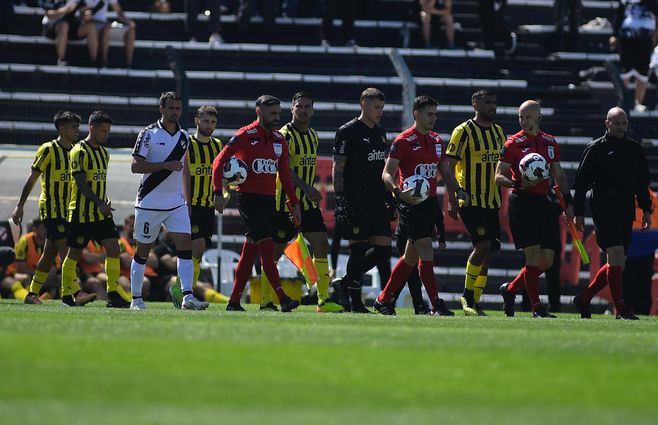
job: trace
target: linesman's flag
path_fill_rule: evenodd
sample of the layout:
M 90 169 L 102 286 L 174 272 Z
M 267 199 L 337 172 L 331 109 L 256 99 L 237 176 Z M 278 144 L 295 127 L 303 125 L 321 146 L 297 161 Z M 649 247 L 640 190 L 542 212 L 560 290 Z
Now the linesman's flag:
M 299 228 L 299 224 L 293 215 L 293 223 L 296 227 L 298 231 L 297 238 L 284 249 L 284 255 L 294 264 L 304 277 L 308 288 L 310 289 L 318 280 L 318 273 L 313 263 L 313 259 L 309 251 L 305 241 Z M 287 202 L 288 210 L 292 213 L 293 210 L 289 201 Z
M 298 233 L 296 239 L 285 248 L 284 253 L 289 260 L 297 267 L 304 277 L 308 288 L 311 288 L 318 279 L 318 274 L 313 263 L 313 259 L 309 251 L 305 241 L 301 233 Z

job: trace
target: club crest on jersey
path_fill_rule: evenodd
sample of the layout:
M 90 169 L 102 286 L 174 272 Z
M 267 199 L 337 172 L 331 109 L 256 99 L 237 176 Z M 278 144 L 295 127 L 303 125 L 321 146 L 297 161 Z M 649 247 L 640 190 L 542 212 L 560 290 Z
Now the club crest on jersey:
M 280 143 L 273 143 L 274 152 L 278 159 L 281 156 L 282 152 L 282 144 Z
M 554 146 L 548 146 L 547 149 L 548 155 L 550 159 L 554 159 L 555 157 L 555 155 Z
M 436 152 L 438 157 L 441 158 L 442 154 L 442 144 L 438 143 L 435 146 Z

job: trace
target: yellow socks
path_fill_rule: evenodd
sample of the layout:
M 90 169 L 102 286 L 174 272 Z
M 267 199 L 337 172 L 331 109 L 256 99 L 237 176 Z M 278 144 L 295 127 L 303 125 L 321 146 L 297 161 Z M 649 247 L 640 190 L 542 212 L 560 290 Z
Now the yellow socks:
M 481 265 L 476 266 L 469 261 L 467 261 L 466 271 L 465 276 L 465 289 L 470 291 L 474 291 L 476 280 L 479 274 L 481 269 Z
M 22 282 L 18 281 L 17 281 L 12 284 L 11 289 L 14 295 L 14 298 L 18 300 L 23 301 L 28 294 L 28 290 L 26 290 L 23 286 Z
M 324 303 L 328 297 L 328 292 L 330 284 L 328 258 L 314 258 L 313 261 L 315 267 L 318 273 L 317 289 L 318 299 L 318 304 Z
M 131 302 L 132 300 L 132 294 L 124 289 L 121 285 L 117 285 L 116 290 L 119 295 L 126 301 Z
M 213 303 L 228 303 L 230 299 L 230 298 L 213 289 L 209 288 L 205 291 L 204 297 L 206 301 Z
M 196 257 L 192 257 L 193 265 L 193 288 L 196 288 L 198 279 L 200 274 L 200 265 L 201 259 Z
M 77 281 L 77 261 L 73 260 L 67 256 L 62 264 L 62 297 L 67 296 L 73 296 L 76 292 L 80 290 L 79 285 Z
M 106 257 L 105 262 L 105 268 L 107 277 L 107 281 L 106 285 L 108 293 L 113 291 L 117 291 L 118 284 L 118 280 L 120 275 L 120 263 L 119 258 Z
M 475 303 L 479 303 L 480 298 L 486 286 L 487 280 L 487 275 L 478 275 L 476 281 L 475 280 L 474 295 L 474 299 Z
M 261 271 L 261 301 L 260 306 L 264 306 L 268 304 L 273 301 L 273 291 L 270 283 L 264 271 Z
M 41 291 L 42 287 L 45 283 L 49 274 L 48 272 L 44 272 L 36 269 L 29 288 L 30 292 L 34 294 L 39 295 L 40 291 Z

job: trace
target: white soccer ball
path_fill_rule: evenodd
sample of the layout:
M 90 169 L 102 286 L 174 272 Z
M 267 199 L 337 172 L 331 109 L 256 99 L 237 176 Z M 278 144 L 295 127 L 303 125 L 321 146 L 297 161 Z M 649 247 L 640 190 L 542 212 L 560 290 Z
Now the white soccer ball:
M 542 180 L 548 178 L 549 176 L 548 164 L 544 157 L 537 153 L 529 153 L 520 160 L 519 167 L 522 174 L 527 180 L 532 181 Z
M 247 178 L 247 166 L 244 161 L 235 157 L 231 157 L 224 165 L 223 172 L 223 179 L 227 184 L 232 185 L 239 185 L 245 182 Z
M 430 189 L 430 185 L 429 181 L 425 178 L 416 174 L 405 179 L 403 183 L 403 190 L 412 189 L 411 196 L 418 198 L 422 201 L 426 200 L 428 198 Z

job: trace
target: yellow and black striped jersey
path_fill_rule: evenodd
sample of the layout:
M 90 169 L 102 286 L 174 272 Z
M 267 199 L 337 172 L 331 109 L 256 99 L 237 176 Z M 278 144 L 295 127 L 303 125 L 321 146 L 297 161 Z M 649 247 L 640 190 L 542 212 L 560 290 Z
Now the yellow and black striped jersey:
M 102 200 L 107 201 L 107 197 L 106 184 L 108 165 L 110 157 L 108 151 L 104 146 L 92 147 L 85 139 L 74 146 L 70 153 L 71 169 L 73 177 L 71 187 L 71 195 L 70 199 L 68 221 L 73 222 L 86 223 L 100 221 L 107 219 L 100 211 L 97 205 L 81 193 L 75 180 L 75 174 L 84 174 L 86 182 L 94 193 Z
M 41 220 L 56 219 L 66 219 L 69 200 L 71 180 L 71 170 L 69 156 L 70 148 L 65 148 L 56 141 L 58 140 L 52 140 L 41 145 L 38 149 L 32 164 L 32 169 L 41 172 L 41 192 L 39 200 L 39 215 Z
M 452 133 L 446 154 L 450 158 L 458 160 L 455 172 L 455 176 L 460 185 L 471 194 L 470 205 L 486 209 L 500 208 L 501 202 L 500 189 L 495 183 L 495 171 L 506 136 L 501 126 L 494 123 L 488 128 L 478 125 L 472 118 L 455 128 Z
M 191 178 L 191 205 L 195 206 L 214 207 L 214 198 L 212 180 L 212 166 L 215 158 L 221 150 L 223 145 L 221 140 L 213 137 L 206 143 L 200 141 L 193 136 L 190 136 L 190 144 L 188 150 L 188 165 Z
M 307 132 L 302 132 L 295 128 L 292 123 L 288 123 L 279 130 L 287 141 L 290 155 L 290 168 L 296 175 L 308 185 L 313 186 L 315 182 L 316 174 L 316 165 L 319 140 L 317 133 L 314 129 L 309 128 Z M 276 211 L 287 210 L 285 206 L 286 198 L 284 191 L 282 191 L 281 182 L 277 175 L 276 188 Z M 300 188 L 296 188 L 296 194 L 300 202 L 301 209 L 306 210 L 318 208 L 317 203 L 309 200 Z

